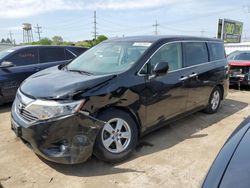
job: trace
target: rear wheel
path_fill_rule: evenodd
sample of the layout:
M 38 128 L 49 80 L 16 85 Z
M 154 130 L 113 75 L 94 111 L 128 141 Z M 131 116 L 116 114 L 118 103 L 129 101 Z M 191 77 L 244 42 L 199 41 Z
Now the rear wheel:
M 206 113 L 212 114 L 217 112 L 220 106 L 222 96 L 222 92 L 220 88 L 219 87 L 215 87 L 211 93 L 208 104 L 205 110 Z
M 94 155 L 101 160 L 108 162 L 119 162 L 128 158 L 136 146 L 138 138 L 138 130 L 136 124 L 129 114 L 120 110 L 108 110 L 97 117 L 106 122 L 106 123 L 98 134 L 96 140 L 94 148 Z

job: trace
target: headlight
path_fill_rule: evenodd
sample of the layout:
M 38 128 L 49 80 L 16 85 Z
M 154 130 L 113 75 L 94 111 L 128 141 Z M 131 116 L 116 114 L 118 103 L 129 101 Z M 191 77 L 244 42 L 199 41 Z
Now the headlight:
M 85 101 L 85 100 L 76 101 L 72 102 L 61 102 L 53 101 L 41 100 L 37 100 L 35 101 L 30 103 L 25 109 L 34 115 L 41 120 L 45 120 L 56 117 L 68 115 L 73 114 L 79 111 L 83 105 Z

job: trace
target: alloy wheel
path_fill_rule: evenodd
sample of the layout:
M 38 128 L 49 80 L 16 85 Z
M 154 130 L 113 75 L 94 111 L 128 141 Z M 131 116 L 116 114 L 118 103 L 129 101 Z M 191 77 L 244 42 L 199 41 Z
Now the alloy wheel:
M 217 89 L 213 94 L 213 97 L 211 101 L 213 111 L 214 110 L 216 110 L 220 102 L 220 93 Z
M 109 151 L 113 153 L 120 153 L 124 151 L 128 146 L 131 140 L 131 130 L 128 124 L 125 120 L 119 118 L 116 118 L 109 120 L 104 126 L 102 130 L 102 142 L 105 148 Z

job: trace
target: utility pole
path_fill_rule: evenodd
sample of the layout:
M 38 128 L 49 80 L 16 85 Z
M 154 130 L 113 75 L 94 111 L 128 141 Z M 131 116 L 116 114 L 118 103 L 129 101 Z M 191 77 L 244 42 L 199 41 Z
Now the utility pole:
M 156 19 L 156 23 L 153 25 L 151 26 L 155 27 L 155 33 L 154 31 L 155 35 L 158 35 L 158 26 L 160 26 L 157 21 Z
M 13 33 L 10 31 L 9 32 L 10 39 L 12 44 L 13 42 L 13 38 L 12 37 Z
M 245 41 L 247 41 L 247 33 L 245 30 L 244 37 L 243 43 Z
M 203 37 L 205 32 L 205 30 L 203 29 L 199 32 L 201 32 L 201 37 Z
M 37 25 L 38 26 L 34 27 L 37 31 L 34 32 L 38 34 L 39 42 L 41 40 L 41 36 L 42 30 L 41 32 L 42 27 L 37 24 Z
M 94 31 L 93 32 L 94 36 L 94 40 L 98 39 L 97 38 L 97 22 L 96 15 L 96 11 L 94 11 Z

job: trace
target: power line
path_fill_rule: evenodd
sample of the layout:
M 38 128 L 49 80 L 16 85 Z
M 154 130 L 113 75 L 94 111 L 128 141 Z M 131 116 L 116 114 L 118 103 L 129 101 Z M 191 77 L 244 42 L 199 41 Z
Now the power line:
M 34 27 L 37 31 L 34 32 L 38 34 L 39 42 L 41 40 L 41 36 L 42 30 L 41 32 L 42 27 L 37 24 L 37 25 L 38 26 Z
M 185 23 L 189 22 L 194 21 L 195 18 L 195 21 L 199 20 L 203 18 L 211 17 L 215 17 L 221 14 L 234 11 L 234 12 L 239 11 L 243 12 L 242 11 L 242 7 L 241 9 L 237 8 L 234 8 L 230 9 L 223 10 L 217 11 L 215 11 L 208 13 L 198 16 L 195 15 L 191 17 L 182 19 L 172 20 L 169 22 L 167 21 L 162 23 L 161 21 L 161 24 L 163 24 L 163 23 L 169 26 L 170 25 L 175 24 L 182 23 L 186 22 Z
M 151 26 L 155 27 L 155 33 L 154 31 L 155 35 L 158 35 L 158 26 L 160 26 L 157 21 L 156 19 L 156 23 Z
M 250 13 L 250 5 L 244 5 L 243 8 L 244 9 L 246 10 L 246 13 Z
M 52 25 L 48 25 L 45 27 L 42 28 L 55 29 L 62 29 L 67 28 L 78 27 L 80 25 L 82 26 L 91 25 L 91 30 L 93 27 L 93 23 L 92 21 L 84 23 L 83 21 L 82 23 L 82 18 L 78 19 L 80 18 L 76 18 L 76 19 L 70 21 L 72 22 L 55 23 L 57 24 Z M 89 18 L 86 18 L 86 20 L 89 20 Z

